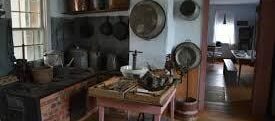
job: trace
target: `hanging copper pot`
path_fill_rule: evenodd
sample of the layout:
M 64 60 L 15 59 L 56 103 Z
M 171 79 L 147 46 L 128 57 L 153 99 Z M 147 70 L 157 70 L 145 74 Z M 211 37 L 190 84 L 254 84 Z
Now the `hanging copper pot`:
M 70 12 L 83 11 L 87 11 L 89 9 L 89 5 L 90 1 L 88 0 L 70 0 L 68 4 L 68 7 Z

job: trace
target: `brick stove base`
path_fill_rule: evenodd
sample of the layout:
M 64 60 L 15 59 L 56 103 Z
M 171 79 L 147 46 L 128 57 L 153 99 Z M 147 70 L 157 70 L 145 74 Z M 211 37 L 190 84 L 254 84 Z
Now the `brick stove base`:
M 41 117 L 42 121 L 70 121 L 70 96 L 77 92 L 82 88 L 88 84 L 85 82 L 83 83 L 76 84 L 63 90 L 50 95 L 44 98 L 40 99 Z M 90 110 L 94 109 L 95 106 L 93 102 L 96 101 L 92 98 L 86 98 L 88 103 L 87 104 L 87 109 Z

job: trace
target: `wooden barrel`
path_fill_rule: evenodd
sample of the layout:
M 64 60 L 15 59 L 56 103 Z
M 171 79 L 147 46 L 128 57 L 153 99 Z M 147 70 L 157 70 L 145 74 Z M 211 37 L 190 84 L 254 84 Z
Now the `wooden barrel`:
M 195 99 L 193 98 L 189 98 L 185 101 L 181 101 L 180 103 L 180 101 L 176 103 L 176 108 L 175 112 L 178 117 L 182 117 L 184 121 L 197 121 L 199 111 L 198 110 L 198 101 Z
M 32 75 L 34 82 L 40 83 L 41 84 L 45 84 L 51 82 L 53 79 L 53 68 L 47 67 L 41 67 L 37 68 L 33 68 L 32 71 Z

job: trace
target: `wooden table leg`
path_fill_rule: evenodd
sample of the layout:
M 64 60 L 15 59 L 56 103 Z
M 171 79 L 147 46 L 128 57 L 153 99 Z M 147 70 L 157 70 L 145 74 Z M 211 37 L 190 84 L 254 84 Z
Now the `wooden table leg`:
M 99 121 L 104 121 L 104 107 L 100 106 L 99 107 Z
M 130 113 L 128 109 L 127 112 L 127 121 L 130 121 Z
M 161 115 L 159 114 L 155 114 L 154 117 L 154 121 L 161 121 Z
M 171 101 L 170 108 L 171 121 L 174 121 L 174 115 L 175 101 L 175 97 L 174 95 Z

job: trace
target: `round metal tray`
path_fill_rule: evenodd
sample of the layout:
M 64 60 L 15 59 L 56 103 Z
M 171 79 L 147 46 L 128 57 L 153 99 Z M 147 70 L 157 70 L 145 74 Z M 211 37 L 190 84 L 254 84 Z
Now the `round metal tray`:
M 173 58 L 174 62 L 177 67 L 177 68 L 182 69 L 192 69 L 196 67 L 200 64 L 201 60 L 201 52 L 198 46 L 191 42 L 183 42 L 176 47 L 173 52 Z
M 180 8 L 180 12 L 183 16 L 184 19 L 190 21 L 195 20 L 200 14 L 201 9 L 200 7 L 195 1 L 191 0 L 186 0 L 182 2 Z
M 136 4 L 133 8 L 130 15 L 130 26 L 132 30 L 137 36 L 146 40 L 149 40 L 156 37 L 157 36 L 162 32 L 165 26 L 166 21 L 166 17 L 165 13 L 163 9 L 157 2 L 150 0 L 145 0 Z

